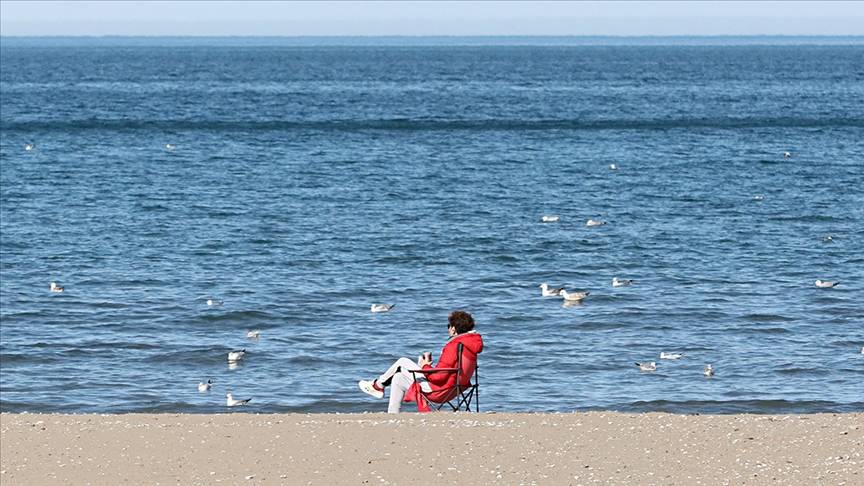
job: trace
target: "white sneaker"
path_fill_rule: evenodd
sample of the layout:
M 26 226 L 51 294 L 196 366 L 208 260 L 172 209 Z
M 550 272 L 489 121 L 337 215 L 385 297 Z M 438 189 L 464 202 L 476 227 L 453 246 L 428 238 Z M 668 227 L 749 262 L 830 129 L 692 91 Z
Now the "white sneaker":
M 374 381 L 370 380 L 360 380 L 358 383 L 360 390 L 374 397 L 379 399 L 383 398 L 384 394 L 383 390 L 379 390 L 374 387 Z

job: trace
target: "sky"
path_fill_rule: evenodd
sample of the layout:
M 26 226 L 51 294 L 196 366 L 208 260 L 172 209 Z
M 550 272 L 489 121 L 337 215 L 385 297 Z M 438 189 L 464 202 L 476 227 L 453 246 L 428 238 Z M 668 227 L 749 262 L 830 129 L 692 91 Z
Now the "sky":
M 251 1 L 42 1 L 0 0 L 0 35 L 6 36 L 316 36 L 459 35 L 607 35 L 620 36 L 669 35 L 864 35 L 864 2 L 860 1 L 688 1 L 612 1 L 608 2 L 522 1 Z

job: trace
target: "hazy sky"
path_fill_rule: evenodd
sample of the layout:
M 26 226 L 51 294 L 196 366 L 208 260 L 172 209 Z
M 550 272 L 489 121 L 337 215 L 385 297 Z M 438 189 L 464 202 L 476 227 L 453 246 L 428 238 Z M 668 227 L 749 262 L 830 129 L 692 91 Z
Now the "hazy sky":
M 281 2 L 277 1 L 238 2 L 230 1 L 34 1 L 0 0 L 0 34 L 7 36 L 34 35 L 192 35 L 229 36 L 244 35 L 273 36 L 330 35 L 864 35 L 864 2 L 845 1 L 707 2 L 660 1 L 572 2 L 472 1 L 468 2 L 390 1 Z

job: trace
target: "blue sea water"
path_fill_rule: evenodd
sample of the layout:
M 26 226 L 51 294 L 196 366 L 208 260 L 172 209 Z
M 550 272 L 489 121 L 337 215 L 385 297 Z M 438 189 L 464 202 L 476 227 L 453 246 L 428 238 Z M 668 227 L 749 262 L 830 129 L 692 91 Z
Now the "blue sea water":
M 387 406 L 359 392 L 355 381 L 377 375 L 397 357 L 441 351 L 451 309 L 472 311 L 487 345 L 480 357 L 481 409 L 505 411 L 646 410 L 771 413 L 864 410 L 864 49 L 861 45 L 611 46 L 516 46 L 112 45 L 110 41 L 79 45 L 30 45 L 3 40 L 0 85 L 0 406 L 3 411 L 120 412 L 143 411 L 222 412 L 225 389 L 254 400 L 247 411 L 382 412 Z M 540 295 L 540 282 L 592 292 L 582 305 L 570 307 Z M 249 355 L 236 369 L 228 369 L 226 353 L 244 346 Z M 397 303 L 389 314 L 371 314 L 371 303 Z M 656 373 L 642 373 L 635 361 L 658 361 Z M 817 289 L 816 278 L 842 281 L 835 289 Z M 680 361 L 660 361 L 660 351 L 685 353 Z M 195 384 L 213 378 L 213 392 L 198 394 Z M 612 288 L 615 277 L 635 279 L 633 287 Z M 245 340 L 247 329 L 262 329 L 260 341 Z M 47 291 L 52 280 L 66 287 L 62 295 Z M 712 379 L 701 376 L 707 362 L 718 370 Z M 585 227 L 588 218 L 605 219 L 605 227 Z M 539 223 L 545 214 L 561 215 L 558 223 Z

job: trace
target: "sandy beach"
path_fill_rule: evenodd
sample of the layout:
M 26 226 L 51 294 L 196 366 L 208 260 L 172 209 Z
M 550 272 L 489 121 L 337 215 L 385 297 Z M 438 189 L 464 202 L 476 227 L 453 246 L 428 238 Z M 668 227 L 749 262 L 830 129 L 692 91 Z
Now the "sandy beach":
M 0 414 L 0 481 L 3 485 L 84 484 L 416 484 L 542 484 L 568 485 L 589 484 L 738 484 L 864 484 L 864 413 L 789 415 L 678 415 L 661 413 L 633 414 L 594 412 L 558 414 L 461 413 L 411 414 L 223 414 L 215 415 L 157 414 L 94 415 Z

